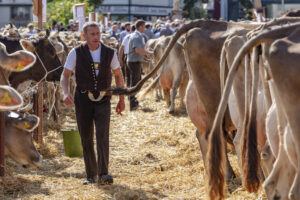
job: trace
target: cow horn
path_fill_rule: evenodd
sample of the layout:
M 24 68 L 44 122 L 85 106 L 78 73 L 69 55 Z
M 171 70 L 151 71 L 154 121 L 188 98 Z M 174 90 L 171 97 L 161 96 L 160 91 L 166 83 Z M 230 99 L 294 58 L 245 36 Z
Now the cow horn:
M 49 29 L 46 29 L 46 36 L 44 37 L 48 38 L 50 34 L 50 33 Z

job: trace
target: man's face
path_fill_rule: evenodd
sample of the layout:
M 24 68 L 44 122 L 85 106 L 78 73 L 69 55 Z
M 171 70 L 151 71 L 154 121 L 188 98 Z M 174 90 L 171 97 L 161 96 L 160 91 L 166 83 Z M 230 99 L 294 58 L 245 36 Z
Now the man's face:
M 143 33 L 145 30 L 145 24 L 139 27 L 139 32 Z
M 128 25 L 125 27 L 126 31 L 130 31 L 130 25 Z
M 87 30 L 87 32 L 83 35 L 86 40 L 88 44 L 93 45 L 98 45 L 100 41 L 100 32 L 99 27 L 88 27 Z

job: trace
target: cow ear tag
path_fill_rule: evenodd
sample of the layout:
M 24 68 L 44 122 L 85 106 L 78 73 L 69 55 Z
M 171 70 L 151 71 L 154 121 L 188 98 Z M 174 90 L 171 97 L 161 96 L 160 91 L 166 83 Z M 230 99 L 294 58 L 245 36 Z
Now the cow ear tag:
M 25 129 L 30 129 L 31 127 L 31 125 L 26 122 L 24 122 Z
M 11 103 L 12 100 L 8 93 L 9 92 L 5 92 L 3 98 L 1 99 L 1 103 L 2 103 L 6 104 Z
M 17 66 L 16 71 L 20 71 L 24 69 L 24 67 L 20 61 Z

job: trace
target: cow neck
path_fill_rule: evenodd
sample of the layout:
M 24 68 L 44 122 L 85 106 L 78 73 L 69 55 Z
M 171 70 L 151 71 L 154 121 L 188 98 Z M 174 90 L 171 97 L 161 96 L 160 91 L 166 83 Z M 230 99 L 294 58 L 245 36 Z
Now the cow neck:
M 3 79 L 6 83 L 6 85 L 11 86 L 5 75 L 2 68 L 1 70 L 0 68 L 0 73 Z

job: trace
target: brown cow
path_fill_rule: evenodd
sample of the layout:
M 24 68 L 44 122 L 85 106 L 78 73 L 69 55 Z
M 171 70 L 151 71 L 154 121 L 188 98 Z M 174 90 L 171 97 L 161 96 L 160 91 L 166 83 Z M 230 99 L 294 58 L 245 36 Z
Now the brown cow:
M 127 94 L 134 93 L 138 91 L 146 80 L 152 76 L 159 68 L 165 60 L 177 40 L 182 34 L 187 33 L 186 40 L 185 54 L 187 58 L 186 60 L 190 74 L 190 78 L 193 82 L 195 86 L 197 95 L 203 104 L 206 116 L 206 132 L 199 133 L 204 137 L 198 137 L 204 140 L 199 143 L 201 144 L 207 145 L 207 135 L 211 130 L 221 95 L 219 71 L 219 59 L 222 47 L 225 40 L 228 36 L 237 30 L 248 29 L 253 30 L 257 25 L 209 20 L 197 20 L 182 26 L 175 34 L 169 44 L 164 54 L 153 71 L 137 84 L 134 88 L 126 89 L 118 89 L 112 90 L 114 94 L 124 93 Z M 222 130 L 226 130 L 228 134 L 233 128 L 228 111 L 225 118 L 222 122 L 223 125 Z M 209 187 L 217 185 L 220 190 L 223 189 L 224 183 L 224 179 L 216 182 L 209 182 Z M 218 177 L 223 174 L 219 169 L 209 172 L 209 174 L 213 174 Z M 219 151 L 225 151 L 225 144 L 223 143 L 215 147 Z M 227 169 L 228 178 L 234 176 L 233 171 L 229 166 Z M 214 166 L 215 160 L 209 160 L 207 164 Z M 206 155 L 206 148 L 201 148 L 202 152 L 202 155 Z M 216 195 L 216 191 L 212 191 L 209 196 L 213 197 Z M 217 160 L 224 160 L 227 158 L 225 157 L 216 157 Z
M 141 99 L 151 90 L 155 88 L 158 82 L 159 82 L 162 89 L 163 89 L 164 95 L 165 100 L 168 106 L 170 106 L 169 112 L 174 114 L 175 108 L 175 98 L 179 87 L 181 101 L 179 106 L 184 107 L 184 103 L 185 91 L 187 86 L 188 80 L 188 74 L 184 57 L 183 47 L 180 43 L 176 43 L 174 47 L 167 58 L 165 63 L 160 73 L 150 85 L 149 87 L 142 91 L 139 99 Z M 153 61 L 154 65 L 158 62 L 160 58 L 172 37 L 160 37 L 156 42 L 154 49 Z M 171 96 L 169 95 L 171 90 Z
M 282 118 L 286 115 L 290 126 L 297 127 L 297 123 L 291 124 L 292 121 L 296 121 L 297 105 L 287 101 L 292 99 L 296 101 L 297 97 L 299 103 L 299 96 L 297 92 L 295 94 L 297 83 L 297 78 L 294 79 L 299 73 L 294 66 L 295 66 L 297 62 L 297 57 L 295 53 L 287 53 L 288 44 L 292 45 L 290 41 L 289 43 L 283 43 L 285 48 L 276 48 L 273 54 L 265 54 L 269 64 L 267 67 L 268 72 L 274 80 L 274 87 L 275 91 L 273 92 L 277 106 L 280 105 L 279 110 L 282 110 L 281 106 L 285 109 L 289 107 L 291 112 L 288 114 L 280 112 L 277 117 L 279 117 L 278 122 L 283 122 L 279 119 Z M 274 30 L 264 31 L 248 41 L 238 53 L 229 72 L 221 102 L 219 106 L 218 111 L 212 132 L 211 138 L 214 138 L 215 136 L 221 134 L 217 131 L 221 124 L 222 118 L 226 110 L 226 107 L 231 85 L 238 65 L 240 65 L 241 60 L 250 49 L 258 45 L 262 42 L 266 41 L 268 42 L 278 38 L 281 38 L 288 35 L 296 29 L 300 27 L 300 23 L 281 28 L 274 28 Z M 250 123 L 246 123 L 250 130 L 246 131 L 245 135 L 250 141 L 247 146 L 248 148 L 252 148 L 253 150 L 246 153 L 246 165 L 247 169 L 246 178 L 246 189 L 253 192 L 257 191 L 259 184 L 259 180 L 257 177 L 258 160 L 256 155 L 252 155 L 256 148 L 256 131 L 253 130 L 253 124 L 256 110 L 255 107 L 255 101 L 257 82 L 253 81 L 254 85 L 252 90 L 251 105 L 248 118 Z M 279 162 L 276 162 L 273 171 L 266 181 L 265 188 L 271 187 L 272 189 L 270 197 L 278 199 L 276 193 L 275 188 L 276 184 L 275 177 L 278 177 Z M 290 198 L 295 199 L 299 199 L 299 180 L 296 175 L 294 183 L 290 191 Z M 286 55 L 290 56 L 288 60 L 290 68 L 288 69 L 282 69 L 283 59 Z M 279 123 L 281 128 L 279 131 L 280 136 L 283 136 L 283 124 Z M 283 84 L 283 78 L 292 84 Z M 254 78 L 258 76 L 258 69 L 255 70 Z M 293 134 L 296 142 L 300 141 L 294 133 Z M 282 55 L 278 57 L 278 52 L 282 51 Z M 280 102 L 282 98 L 286 99 L 286 102 Z M 294 33 L 292 38 L 296 40 L 295 33 Z M 276 81 L 274 75 L 275 73 L 278 79 Z M 280 88 L 280 96 L 277 90 Z M 282 76 L 284 71 L 286 76 Z M 273 56 L 275 52 L 277 57 Z M 295 115 L 292 118 L 288 118 L 293 115 Z M 286 89 L 290 86 L 289 90 Z M 281 138 L 279 142 L 282 142 Z M 280 154 L 278 160 L 280 160 Z M 270 191 L 268 188 L 266 191 Z

